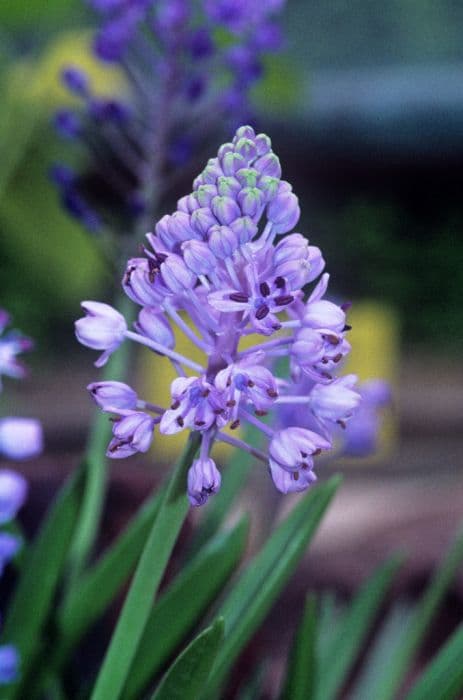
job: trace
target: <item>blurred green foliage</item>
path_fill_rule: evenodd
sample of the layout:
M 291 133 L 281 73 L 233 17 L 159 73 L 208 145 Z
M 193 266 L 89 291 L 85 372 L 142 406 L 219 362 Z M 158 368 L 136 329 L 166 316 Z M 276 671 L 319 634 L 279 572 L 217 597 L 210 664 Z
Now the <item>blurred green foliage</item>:
M 456 209 L 441 212 L 434 220 L 417 216 L 395 203 L 370 199 L 356 199 L 344 205 L 335 214 L 319 213 L 320 229 L 327 232 L 316 238 L 323 241 L 323 250 L 331 268 L 336 270 L 336 281 L 342 292 L 357 297 L 369 297 L 389 303 L 399 311 L 402 322 L 402 336 L 405 343 L 413 342 L 438 344 L 456 349 L 458 340 L 463 334 L 463 318 L 460 312 L 460 298 L 463 285 L 463 241 L 461 234 L 463 227 L 463 211 Z

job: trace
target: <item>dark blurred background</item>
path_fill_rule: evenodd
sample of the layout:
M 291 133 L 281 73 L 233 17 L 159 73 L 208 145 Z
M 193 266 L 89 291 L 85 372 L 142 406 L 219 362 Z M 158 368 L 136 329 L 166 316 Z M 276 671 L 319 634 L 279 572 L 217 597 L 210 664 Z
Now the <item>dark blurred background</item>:
M 410 551 L 410 575 L 420 576 L 430 569 L 462 514 L 463 396 L 461 291 L 463 287 L 463 206 L 460 189 L 463 158 L 463 4 L 456 0 L 289 0 L 285 14 L 287 42 L 283 53 L 268 60 L 266 76 L 254 93 L 260 127 L 270 135 L 284 172 L 302 201 L 301 231 L 323 249 L 336 295 L 353 301 L 353 367 L 363 379 L 383 376 L 394 385 L 393 415 L 388 416 L 378 456 L 341 465 L 347 480 L 315 547 L 315 579 L 324 585 L 353 586 L 376 561 L 401 544 Z M 53 159 L 78 160 L 75 150 L 58 142 L 49 125 L 53 110 L 67 101 L 57 77 L 64 62 L 87 66 L 100 90 L 117 87 L 117 76 L 92 64 L 86 51 L 92 19 L 81 0 L 3 0 L 0 6 L 0 304 L 13 314 L 16 326 L 37 339 L 30 381 L 7 388 L 12 409 L 44 419 L 48 449 L 39 463 L 24 468 L 38 479 L 58 476 L 77 460 L 93 410 L 84 387 L 97 376 L 92 352 L 79 348 L 73 336 L 73 322 L 78 316 L 81 299 L 109 300 L 110 278 L 93 239 L 61 210 L 47 173 Z M 114 468 L 114 475 L 125 483 L 137 459 Z M 151 365 L 153 387 L 163 381 Z M 261 510 L 270 494 L 262 492 Z M 289 502 L 279 498 L 278 507 L 286 508 Z

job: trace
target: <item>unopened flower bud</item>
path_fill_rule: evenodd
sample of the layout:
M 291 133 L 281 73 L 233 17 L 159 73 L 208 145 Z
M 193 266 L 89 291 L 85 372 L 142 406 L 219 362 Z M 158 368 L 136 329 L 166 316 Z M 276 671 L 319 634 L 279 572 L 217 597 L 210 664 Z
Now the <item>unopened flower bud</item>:
M 300 214 L 300 210 L 297 196 L 290 192 L 281 192 L 268 204 L 267 213 L 268 220 L 272 222 L 276 231 L 281 234 L 289 231 L 295 226 L 299 219 Z
M 230 176 L 223 176 L 218 179 L 217 184 L 218 194 L 221 196 L 235 197 L 240 190 L 242 186 L 236 177 Z
M 202 241 L 196 241 L 192 240 L 182 244 L 182 251 L 184 260 L 187 266 L 197 275 L 206 275 L 212 271 L 213 271 L 217 264 L 217 260 L 209 245 Z
M 174 293 L 180 293 L 193 288 L 195 279 L 193 274 L 187 267 L 181 257 L 171 253 L 161 265 L 161 272 L 162 278 L 167 288 Z
M 117 381 L 103 381 L 89 384 L 87 388 L 96 404 L 104 410 L 121 409 L 135 409 L 138 400 L 137 393 L 125 383 Z
M 221 476 L 214 461 L 210 458 L 204 459 L 195 459 L 188 473 L 188 495 L 190 502 L 193 506 L 200 506 L 205 504 L 211 494 L 215 493 L 219 490 L 221 482 Z
M 171 326 L 163 315 L 153 308 L 145 307 L 139 313 L 136 325 L 136 330 L 164 347 L 172 349 L 175 345 L 175 338 Z
M 222 168 L 223 172 L 226 176 L 233 176 L 241 168 L 245 167 L 246 163 L 245 159 L 238 153 L 234 152 L 230 152 L 225 154 L 221 161 Z
M 260 190 L 255 187 L 246 187 L 240 191 L 237 198 L 243 214 L 255 219 L 258 219 L 262 211 L 263 205 L 263 196 Z
M 209 207 L 201 207 L 193 212 L 191 216 L 191 224 L 194 229 L 202 236 L 206 236 L 210 228 L 218 223 L 217 219 L 213 215 Z M 213 198 L 217 200 L 217 197 Z
M 254 162 L 253 167 L 261 173 L 261 175 L 264 175 L 277 178 L 281 178 L 281 167 L 279 159 L 274 153 L 270 152 L 260 157 Z
M 252 240 L 257 233 L 258 228 L 252 219 L 248 216 L 243 216 L 233 221 L 230 227 L 237 237 L 240 245 L 242 245 Z
M 213 199 L 211 205 L 213 213 L 219 222 L 219 223 L 227 225 L 231 223 L 237 218 L 241 216 L 240 210 L 236 202 L 231 197 L 218 196 Z
M 127 325 L 123 316 L 116 310 L 107 304 L 91 301 L 81 302 L 81 307 L 85 310 L 86 316 L 80 319 L 75 322 L 75 329 L 76 335 L 80 343 L 90 348 L 98 350 L 106 350 L 96 363 L 96 367 L 105 364 L 110 354 L 116 350 L 123 341 L 127 330 Z
M 216 225 L 210 229 L 208 241 L 211 250 L 216 258 L 221 259 L 225 259 L 231 257 L 238 247 L 239 243 L 238 237 L 230 227 Z

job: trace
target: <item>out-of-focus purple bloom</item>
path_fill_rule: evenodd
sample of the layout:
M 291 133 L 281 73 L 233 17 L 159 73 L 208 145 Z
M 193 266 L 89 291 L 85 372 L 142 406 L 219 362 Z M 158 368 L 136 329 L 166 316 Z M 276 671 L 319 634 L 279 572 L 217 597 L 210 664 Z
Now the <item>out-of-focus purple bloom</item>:
M 32 418 L 14 417 L 5 417 L 0 420 L 0 454 L 10 459 L 17 460 L 22 460 L 32 458 L 37 456 L 43 451 L 43 436 L 41 424 L 38 420 Z
M 57 132 L 61 136 L 66 139 L 74 139 L 79 136 L 81 128 L 80 120 L 78 116 L 73 110 L 61 109 L 54 115 L 54 125 Z
M 214 461 L 210 458 L 204 459 L 195 459 L 188 473 L 188 495 L 190 502 L 193 506 L 200 506 L 206 503 L 210 495 L 214 494 L 219 490 L 221 483 L 221 476 Z
M 0 577 L 2 576 L 4 569 L 15 556 L 21 547 L 22 543 L 19 537 L 6 532 L 0 532 Z
M 61 73 L 62 82 L 72 93 L 81 97 L 87 97 L 89 88 L 88 78 L 85 72 L 81 69 L 75 66 L 66 66 Z
M 391 392 L 389 384 L 383 380 L 374 379 L 364 382 L 359 388 L 361 402 L 353 417 L 347 425 L 344 434 L 344 441 L 343 450 L 346 455 L 354 457 L 363 457 L 374 453 L 377 449 L 382 420 L 381 411 L 391 403 Z
M 105 364 L 110 356 L 119 346 L 123 342 L 125 334 L 127 330 L 127 325 L 123 316 L 113 308 L 106 304 L 98 302 L 86 301 L 81 304 L 87 315 L 75 322 L 75 328 L 76 334 L 80 343 L 90 348 L 105 351 L 100 357 L 95 364 L 99 367 Z
M 0 524 L 6 523 L 15 518 L 17 513 L 24 503 L 27 495 L 27 483 L 23 476 L 13 470 L 2 469 L 0 472 Z
M 16 378 L 24 378 L 26 371 L 24 365 L 18 360 L 17 356 L 23 352 L 32 349 L 32 341 L 28 338 L 15 331 L 11 331 L 0 337 L 0 388 L 1 386 L 1 376 L 5 375 Z M 10 321 L 8 313 L 0 308 L 0 336 Z
M 253 121 L 250 90 L 263 73 L 263 54 L 280 49 L 281 38 L 275 17 L 285 3 L 267 0 L 257 3 L 246 0 L 203 0 L 193 5 L 186 0 L 89 0 L 89 4 L 99 13 L 98 26 L 93 43 L 93 53 L 104 63 L 117 63 L 124 78 L 123 94 L 103 98 L 94 92 L 85 73 L 76 66 L 67 66 L 62 73 L 62 80 L 71 92 L 82 99 L 74 110 L 60 110 L 54 121 L 58 132 L 67 139 L 78 139 L 87 150 L 88 177 L 76 177 L 72 183 L 58 182 L 62 205 L 93 234 L 115 220 L 118 232 L 133 230 L 136 220 L 152 206 L 152 175 L 162 181 L 165 170 L 190 163 L 216 125 L 235 126 L 245 120 Z M 289 230 L 294 216 L 294 199 L 286 193 L 284 197 L 288 212 L 277 206 L 281 229 Z M 245 212 L 255 217 L 259 201 L 248 191 L 242 195 L 246 202 Z M 143 207 L 129 206 L 142 192 L 144 196 Z M 86 186 L 90 176 L 92 187 Z M 218 218 L 220 224 L 229 223 Z
M 0 685 L 7 685 L 14 682 L 19 677 L 20 657 L 15 647 L 11 645 L 0 646 Z
M 201 432 L 200 456 L 191 467 L 188 478 L 188 494 L 192 505 L 201 505 L 220 487 L 220 475 L 209 453 L 215 439 L 248 450 L 268 462 L 274 485 L 283 493 L 303 491 L 315 481 L 314 460 L 322 451 L 331 450 L 338 426 L 347 423 L 361 399 L 354 387 L 356 376 L 337 377 L 340 362 L 349 350 L 345 308 L 325 299 L 329 276 L 324 273 L 305 302 L 303 289 L 321 274 L 325 264 L 321 251 L 298 233 L 288 233 L 299 217 L 299 204 L 290 184 L 281 179 L 281 166 L 268 137 L 247 126 L 239 128 L 232 141 L 223 145 L 194 181 L 192 192 L 179 200 L 177 211 L 158 220 L 154 233 L 148 233 L 144 257 L 130 259 L 122 284 L 127 295 L 142 307 L 134 331 L 127 330 L 118 312 L 89 301 L 83 307 L 104 307 L 104 317 L 110 318 L 109 337 L 102 340 L 100 323 L 90 327 L 83 343 L 99 350 L 128 337 L 170 360 L 178 375 L 171 384 L 171 406 L 166 408 L 139 398 L 125 386 L 103 384 L 105 396 L 97 383 L 89 387 L 98 403 L 117 417 L 107 455 L 119 458 L 147 450 L 156 424 L 162 434 L 171 435 L 186 429 Z M 247 421 L 268 439 L 267 453 L 256 451 L 222 429 L 234 430 Z M 204 358 L 202 364 L 175 350 L 173 324 L 200 350 Z M 290 359 L 290 379 L 279 378 L 275 370 L 275 359 L 282 357 Z M 241 340 L 254 333 L 262 336 L 251 348 L 240 349 Z M 277 430 L 259 419 L 267 413 L 276 414 L 279 424 Z M 128 400 L 130 408 L 120 408 Z M 185 368 L 195 373 L 188 377 Z M 86 318 L 76 324 L 89 323 Z

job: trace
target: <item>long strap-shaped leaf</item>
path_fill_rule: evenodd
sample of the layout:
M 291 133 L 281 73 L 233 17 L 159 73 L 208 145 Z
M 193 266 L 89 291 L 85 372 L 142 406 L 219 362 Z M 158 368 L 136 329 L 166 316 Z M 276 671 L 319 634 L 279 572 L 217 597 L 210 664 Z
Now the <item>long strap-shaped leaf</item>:
M 166 673 L 151 700 L 197 700 L 204 686 L 214 662 L 223 636 L 224 626 L 223 619 L 219 618 L 192 641 L 184 651 L 180 654 Z
M 296 633 L 288 665 L 284 688 L 280 700 L 311 700 L 315 697 L 317 678 L 317 651 L 316 647 L 317 633 L 317 620 L 316 599 L 314 595 L 309 595 L 306 601 L 303 618 Z
M 200 435 L 193 432 L 183 455 L 178 462 L 161 503 L 159 512 L 155 520 L 139 562 L 129 591 L 91 696 L 92 700 L 117 700 L 120 696 L 124 686 L 151 610 L 153 599 L 157 591 L 171 553 L 188 510 L 188 503 L 185 492 L 187 471 L 199 447 Z
M 380 567 L 376 572 L 363 586 L 349 607 L 338 627 L 337 632 L 325 655 L 319 662 L 319 679 L 316 696 L 317 700 L 331 700 L 337 697 L 368 633 L 400 562 L 399 558 L 394 558 Z
M 460 530 L 453 545 L 447 554 L 444 560 L 436 572 L 432 581 L 425 593 L 413 617 L 409 628 L 402 642 L 397 647 L 389 665 L 384 669 L 384 673 L 377 679 L 378 683 L 376 691 L 370 700 L 393 700 L 396 696 L 398 690 L 436 612 L 442 599 L 457 571 L 463 558 L 463 530 Z
M 46 667 L 42 665 L 34 681 L 34 687 L 31 699 L 42 696 L 44 688 L 48 688 L 49 678 L 58 673 L 66 663 L 70 654 L 82 636 L 106 610 L 116 595 L 132 573 L 138 560 L 160 505 L 161 491 L 148 498 L 116 541 L 108 549 L 97 563 L 92 567 L 71 587 L 56 615 L 57 641 L 47 655 Z
M 426 669 L 408 695 L 406 700 L 451 700 L 457 700 L 462 697 L 463 689 L 463 624 L 461 624 L 446 643 Z
M 183 568 L 166 591 L 156 603 L 152 611 L 137 651 L 123 696 L 124 700 L 136 700 L 142 696 L 142 691 L 169 658 L 226 583 L 230 574 L 239 563 L 245 546 L 248 529 L 248 518 L 243 518 L 230 532 L 220 533 L 204 547 L 198 553 L 189 564 Z
M 71 540 L 78 517 L 83 488 L 83 471 L 81 467 L 71 478 L 60 491 L 54 503 L 49 510 L 34 543 L 29 546 L 27 558 L 13 598 L 10 605 L 3 632 L 3 639 L 16 646 L 21 656 L 21 680 L 17 685 L 2 688 L 2 700 L 11 700 L 15 698 L 24 698 L 23 686 L 41 645 L 42 631 L 49 614 L 67 557 Z
M 309 542 L 316 531 L 323 515 L 341 480 L 337 476 L 324 484 L 313 488 L 297 505 L 282 523 L 278 526 L 261 551 L 251 562 L 234 586 L 218 613 L 225 619 L 225 638 L 218 654 L 204 698 L 211 697 L 230 669 L 235 659 L 263 619 L 301 558 Z

